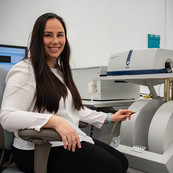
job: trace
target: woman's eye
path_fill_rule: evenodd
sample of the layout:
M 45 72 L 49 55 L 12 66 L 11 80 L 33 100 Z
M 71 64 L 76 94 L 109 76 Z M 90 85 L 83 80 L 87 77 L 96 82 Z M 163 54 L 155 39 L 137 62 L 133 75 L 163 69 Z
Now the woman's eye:
M 63 37 L 65 35 L 63 34 L 58 34 L 57 37 Z
M 43 36 L 47 37 L 51 37 L 51 34 L 46 34 Z

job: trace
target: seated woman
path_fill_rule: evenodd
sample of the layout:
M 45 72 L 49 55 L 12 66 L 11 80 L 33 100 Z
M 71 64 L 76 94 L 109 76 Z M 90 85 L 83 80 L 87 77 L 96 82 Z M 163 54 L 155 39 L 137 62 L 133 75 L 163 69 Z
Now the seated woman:
M 71 172 L 76 173 L 87 173 L 91 172 L 100 173 L 126 173 L 128 166 L 128 161 L 124 155 L 110 146 L 94 139 L 93 139 L 80 130 L 78 126 L 80 121 L 82 121 L 93 125 L 99 128 L 104 124 L 102 123 L 123 121 L 130 117 L 134 112 L 127 110 L 120 110 L 117 112 L 108 116 L 108 114 L 91 110 L 83 106 L 81 99 L 73 80 L 69 63 L 70 55 L 70 49 L 67 37 L 67 31 L 63 19 L 55 14 L 51 13 L 47 13 L 42 15 L 37 19 L 33 28 L 29 50 L 30 55 L 13 67 L 8 74 L 6 80 L 6 87 L 2 103 L 0 121 L 3 127 L 9 131 L 14 132 L 15 136 L 13 147 L 13 151 L 14 161 L 20 170 L 27 173 L 31 173 L 34 172 L 34 146 L 32 143 L 22 140 L 18 135 L 18 130 L 27 128 L 30 129 L 40 130 L 42 128 L 53 128 L 62 136 L 62 142 L 52 142 L 52 146 L 49 157 L 47 172 L 51 173 L 60 172 L 67 173 Z

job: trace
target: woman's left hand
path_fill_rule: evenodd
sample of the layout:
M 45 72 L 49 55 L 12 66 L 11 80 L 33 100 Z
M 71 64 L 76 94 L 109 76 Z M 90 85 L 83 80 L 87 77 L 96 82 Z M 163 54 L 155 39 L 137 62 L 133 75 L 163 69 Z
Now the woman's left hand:
M 135 113 L 134 111 L 126 110 L 120 110 L 116 112 L 117 113 L 112 114 L 110 118 L 111 122 L 115 122 L 124 121 L 128 118 L 130 120 L 131 119 L 131 115 Z

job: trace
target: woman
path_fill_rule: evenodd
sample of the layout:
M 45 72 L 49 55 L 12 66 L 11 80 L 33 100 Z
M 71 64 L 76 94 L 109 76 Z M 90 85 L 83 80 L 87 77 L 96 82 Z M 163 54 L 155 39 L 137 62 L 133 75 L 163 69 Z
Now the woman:
M 18 136 L 18 130 L 26 128 L 35 129 L 39 131 L 42 128 L 53 128 L 62 136 L 62 142 L 53 141 L 48 162 L 48 172 L 52 173 L 59 172 L 61 168 L 64 173 L 74 172 L 75 173 L 87 172 L 109 173 L 114 172 L 119 173 L 126 172 L 128 166 L 128 162 L 124 155 L 108 145 L 96 140 L 92 139 L 84 133 L 78 128 L 79 121 L 83 121 L 91 124 L 99 128 L 105 123 L 110 122 L 123 121 L 130 117 L 134 112 L 127 110 L 120 110 L 113 114 L 108 114 L 101 112 L 97 112 L 83 107 L 80 96 L 73 81 L 69 63 L 70 53 L 70 49 L 67 37 L 67 31 L 63 19 L 55 14 L 51 13 L 46 13 L 39 17 L 36 21 L 33 29 L 29 51 L 31 57 L 26 57 L 25 59 L 14 66 L 8 74 L 6 80 L 6 87 L 2 104 L 0 120 L 3 127 L 9 131 L 13 131 L 15 135 L 13 152 L 14 160 L 19 169 L 25 172 L 33 173 L 33 166 L 34 160 L 33 152 L 34 146 L 30 142 L 24 141 Z

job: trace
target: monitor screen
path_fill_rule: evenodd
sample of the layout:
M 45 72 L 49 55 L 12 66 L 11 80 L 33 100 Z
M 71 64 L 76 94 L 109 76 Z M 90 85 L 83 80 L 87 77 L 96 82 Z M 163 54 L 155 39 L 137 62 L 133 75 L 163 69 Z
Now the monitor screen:
M 25 56 L 26 55 L 27 47 L 21 46 L 20 46 L 4 45 L 0 44 L 0 67 L 4 68 L 8 70 L 10 70 L 14 64 L 15 64 L 22 60 Z

